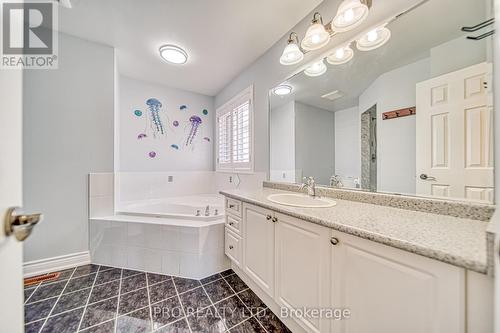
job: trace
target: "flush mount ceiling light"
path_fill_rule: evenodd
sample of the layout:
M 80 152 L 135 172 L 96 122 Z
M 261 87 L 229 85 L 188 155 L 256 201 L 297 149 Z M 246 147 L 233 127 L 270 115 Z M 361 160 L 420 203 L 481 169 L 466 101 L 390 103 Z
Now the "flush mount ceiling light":
M 288 85 L 279 85 L 273 89 L 273 93 L 278 96 L 282 96 L 289 95 L 292 91 L 292 87 Z
M 354 52 L 350 46 L 351 45 L 345 45 L 347 46 L 342 46 L 334 50 L 334 52 L 327 57 L 327 62 L 332 65 L 339 65 L 344 64 L 348 62 L 353 59 L 354 55 Z
M 335 31 L 340 32 L 344 32 L 353 29 L 361 24 L 367 17 L 369 13 L 369 6 L 371 6 L 371 1 L 365 0 L 344 0 L 339 7 L 336 15 L 332 22 L 332 27 Z
M 283 65 L 293 65 L 299 63 L 303 60 L 304 56 L 303 52 L 300 50 L 299 46 L 298 37 L 296 33 L 292 32 L 289 37 L 288 44 L 284 50 L 279 62 Z
M 358 39 L 356 44 L 357 48 L 361 51 L 370 51 L 378 48 L 382 46 L 388 42 L 391 37 L 391 31 L 386 27 L 386 23 L 365 33 Z
M 313 19 L 310 26 L 307 30 L 303 40 L 302 39 L 301 46 L 305 51 L 311 51 L 319 49 L 328 44 L 330 40 L 330 33 L 328 32 L 323 24 L 323 20 L 321 14 L 317 12 L 313 14 Z
M 160 47 L 159 52 L 160 52 L 160 56 L 166 61 L 170 63 L 177 64 L 183 64 L 187 62 L 188 56 L 187 52 L 180 47 L 175 45 L 169 44 Z
M 321 60 L 314 63 L 304 70 L 304 74 L 311 77 L 315 77 L 323 75 L 327 70 L 327 68 L 322 58 Z

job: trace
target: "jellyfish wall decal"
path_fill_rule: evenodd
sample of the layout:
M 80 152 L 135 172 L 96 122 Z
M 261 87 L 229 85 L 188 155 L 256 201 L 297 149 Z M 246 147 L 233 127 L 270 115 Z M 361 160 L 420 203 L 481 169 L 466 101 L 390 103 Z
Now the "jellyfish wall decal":
M 186 146 L 187 146 L 191 145 L 198 131 L 198 129 L 202 122 L 201 118 L 198 116 L 194 115 L 189 118 L 189 122 L 191 127 L 186 142 Z
M 164 127 L 162 121 L 160 117 L 160 112 L 162 107 L 162 103 L 157 99 L 153 98 L 151 98 L 146 101 L 147 108 L 148 106 L 149 116 L 150 126 L 153 131 L 153 135 L 161 134 L 161 135 L 165 134 L 164 129 Z

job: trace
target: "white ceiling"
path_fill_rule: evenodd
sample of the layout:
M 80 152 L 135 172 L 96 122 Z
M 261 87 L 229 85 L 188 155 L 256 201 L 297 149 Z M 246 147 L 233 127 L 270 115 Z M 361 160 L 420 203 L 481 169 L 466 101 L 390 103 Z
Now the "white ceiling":
M 319 4 L 323 0 L 258 0 L 248 1 L 226 0 L 72 0 L 73 9 L 60 7 L 59 30 L 74 36 L 112 46 L 117 49 L 118 67 L 121 74 L 135 78 L 213 96 L 219 92 L 233 78 L 258 58 L 297 23 Z M 190 57 L 188 63 L 182 66 L 167 64 L 159 58 L 158 49 L 163 44 L 176 44 L 186 49 Z
M 392 38 L 386 45 L 376 50 L 368 52 L 356 51 L 355 44 L 351 45 L 355 52 L 354 59 L 347 64 L 339 66 L 328 65 L 327 73 L 319 77 L 311 78 L 302 73 L 298 74 L 286 81 L 294 87 L 294 93 L 285 97 L 271 96 L 271 104 L 273 109 L 293 100 L 327 110 L 336 111 L 358 105 L 359 96 L 381 75 L 389 71 L 429 56 L 430 49 L 443 43 L 462 36 L 464 38 L 469 34 L 459 31 L 462 26 L 472 26 L 486 19 L 485 1 L 457 0 L 431 0 L 418 8 L 394 21 L 388 26 L 392 32 Z M 336 90 L 341 91 L 345 96 L 334 101 L 325 100 L 320 96 Z M 470 41 L 470 47 L 485 47 L 484 43 Z M 380 5 L 380 1 L 374 1 L 374 7 Z

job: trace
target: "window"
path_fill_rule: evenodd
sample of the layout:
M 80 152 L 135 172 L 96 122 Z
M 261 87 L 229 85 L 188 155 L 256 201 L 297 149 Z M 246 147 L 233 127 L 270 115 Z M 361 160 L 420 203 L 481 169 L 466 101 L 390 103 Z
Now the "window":
M 217 130 L 216 137 L 217 141 L 216 148 L 217 146 L 216 158 L 217 162 L 216 171 L 239 172 L 253 172 L 253 85 L 242 92 L 221 107 L 217 109 Z

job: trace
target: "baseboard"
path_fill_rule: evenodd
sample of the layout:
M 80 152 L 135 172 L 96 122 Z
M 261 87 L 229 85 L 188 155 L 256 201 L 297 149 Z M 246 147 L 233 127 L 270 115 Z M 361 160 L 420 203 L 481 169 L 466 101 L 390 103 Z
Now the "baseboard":
M 77 266 L 91 263 L 89 250 L 84 252 L 76 253 L 72 254 L 49 258 L 27 262 L 23 263 L 23 273 L 24 277 L 29 277 L 38 275 L 50 272 L 61 270 Z

